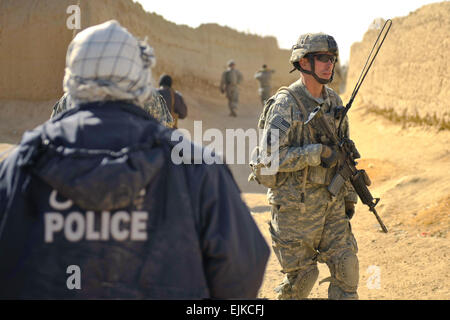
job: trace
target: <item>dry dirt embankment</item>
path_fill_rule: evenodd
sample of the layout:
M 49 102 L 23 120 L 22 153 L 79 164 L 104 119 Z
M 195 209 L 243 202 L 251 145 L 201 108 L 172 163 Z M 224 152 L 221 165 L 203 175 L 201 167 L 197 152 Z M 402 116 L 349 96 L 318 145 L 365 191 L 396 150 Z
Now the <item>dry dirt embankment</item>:
M 154 13 L 147 13 L 139 3 L 135 3 L 130 0 L 99 0 L 93 1 L 79 0 L 81 29 L 113 19 L 117 20 L 132 33 L 141 38 L 147 37 L 157 56 L 157 65 L 153 71 L 158 78 L 164 72 L 172 75 L 177 86 L 183 89 L 202 88 L 204 94 L 219 96 L 218 86 L 221 74 L 226 68 L 226 64 L 229 59 L 235 59 L 238 69 L 244 74 L 243 93 L 244 98 L 252 97 L 257 94 L 257 83 L 253 76 L 263 63 L 276 70 L 273 79 L 274 88 L 288 84 L 296 77 L 288 72 L 292 68 L 288 61 L 291 51 L 278 48 L 277 40 L 273 37 L 264 37 L 240 32 L 214 24 L 208 24 L 193 28 L 183 25 L 177 25 Z M 31 0 L 24 2 L 9 0 L 0 0 L 0 69 L 2 73 L 0 80 L 0 99 L 37 101 L 55 99 L 62 94 L 62 79 L 64 74 L 65 54 L 69 43 L 77 30 L 69 30 L 66 23 L 71 14 L 66 13 L 67 8 L 75 1 L 67 0 Z M 336 75 L 336 87 L 340 85 L 341 79 Z
M 264 63 L 277 71 L 274 75 L 274 86 L 280 86 L 291 82 L 296 77 L 288 73 L 291 67 L 288 62 L 290 51 L 278 49 L 277 40 L 273 37 L 264 37 L 238 32 L 232 29 L 214 24 L 201 25 L 197 28 L 173 24 L 157 14 L 144 11 L 140 4 L 127 0 L 102 0 L 92 1 L 80 0 L 79 4 L 82 29 L 112 19 L 116 19 L 133 34 L 142 38 L 146 37 L 155 50 L 158 62 L 154 72 L 158 77 L 162 72 L 171 73 L 180 88 L 202 87 L 204 91 L 213 88 L 212 94 L 219 96 L 218 86 L 221 74 L 226 68 L 226 62 L 233 58 L 244 76 L 243 88 L 249 89 L 242 94 L 254 96 L 257 92 L 257 83 L 252 76 Z M 0 80 L 0 99 L 15 99 L 32 101 L 55 99 L 61 95 L 66 49 L 76 31 L 68 29 L 66 22 L 71 15 L 65 12 L 75 1 L 65 0 L 36 0 L 22 1 L 0 0 L 0 69 L 2 73 Z
M 360 103 L 370 112 L 382 115 L 391 120 L 405 124 L 431 125 L 443 129 L 450 129 L 450 107 L 448 101 L 450 101 L 450 63 L 446 57 L 450 49 L 450 1 L 425 5 L 407 16 L 393 19 L 392 27 L 378 56 L 360 91 Z M 367 31 L 362 41 L 352 45 L 351 50 L 347 82 L 347 91 L 353 89 L 368 55 L 379 33 L 379 29 L 373 28 Z

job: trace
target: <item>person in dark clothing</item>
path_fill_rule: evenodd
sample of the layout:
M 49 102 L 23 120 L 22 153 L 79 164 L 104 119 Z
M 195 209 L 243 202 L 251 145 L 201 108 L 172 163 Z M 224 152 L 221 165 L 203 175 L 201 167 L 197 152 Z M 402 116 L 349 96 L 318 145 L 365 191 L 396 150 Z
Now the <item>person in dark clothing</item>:
M 145 78 L 152 60 L 151 52 L 145 43 L 139 42 L 114 20 L 83 30 L 73 39 L 68 49 L 64 89 L 73 98 L 74 106 L 34 129 L 25 133 L 20 143 L 0 165 L 0 299 L 251 299 L 256 297 L 262 281 L 269 254 L 269 248 L 241 198 L 239 190 L 227 165 L 188 164 L 189 158 L 180 164 L 174 164 L 172 151 L 179 142 L 171 140 L 173 130 L 162 126 L 144 110 L 141 104 L 152 89 Z M 100 63 L 105 57 L 97 54 L 95 59 L 84 59 L 101 50 L 109 57 L 116 55 L 115 64 Z M 122 70 L 126 70 L 136 86 L 130 88 L 130 79 L 117 76 Z M 90 63 L 99 66 L 97 78 L 91 77 Z M 105 43 L 104 38 L 120 39 L 124 42 Z M 130 73 L 127 63 L 139 68 Z M 108 89 L 106 79 L 115 79 Z
M 167 107 L 168 107 L 174 120 L 174 128 L 178 128 L 178 119 L 184 119 L 187 115 L 187 107 L 184 101 L 182 94 L 172 88 L 172 80 L 171 76 L 167 75 L 163 75 L 160 77 L 159 84 L 160 88 L 158 89 L 158 93 L 162 96 L 166 102 Z

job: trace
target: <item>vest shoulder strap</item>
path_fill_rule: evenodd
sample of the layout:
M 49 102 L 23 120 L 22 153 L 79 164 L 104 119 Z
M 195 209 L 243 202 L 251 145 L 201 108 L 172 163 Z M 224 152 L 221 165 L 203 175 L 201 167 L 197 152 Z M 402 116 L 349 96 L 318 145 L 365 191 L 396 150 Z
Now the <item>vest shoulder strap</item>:
M 281 91 L 288 91 L 291 96 L 293 97 L 296 102 L 296 103 L 303 115 L 306 120 L 307 116 L 307 112 L 305 107 L 300 99 L 296 93 L 293 89 L 289 87 L 283 86 L 278 89 L 277 93 Z

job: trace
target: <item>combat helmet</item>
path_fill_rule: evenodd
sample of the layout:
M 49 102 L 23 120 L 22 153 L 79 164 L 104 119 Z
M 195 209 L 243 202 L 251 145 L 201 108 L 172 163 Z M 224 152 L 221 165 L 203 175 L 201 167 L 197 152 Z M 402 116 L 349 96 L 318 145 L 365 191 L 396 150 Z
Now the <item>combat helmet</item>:
M 333 69 L 332 75 L 329 80 L 320 78 L 315 74 L 315 69 L 314 60 L 312 56 L 307 54 L 323 51 L 327 51 L 333 54 L 338 58 L 338 47 L 335 39 L 331 36 L 324 33 L 308 33 L 300 36 L 296 44 L 292 48 L 292 53 L 290 59 L 290 63 L 292 63 L 295 68 L 291 72 L 296 69 L 302 72 L 313 75 L 316 80 L 320 83 L 325 84 L 331 82 L 333 78 L 334 74 L 334 66 Z M 311 65 L 312 70 L 311 71 L 301 68 L 299 62 L 302 57 L 308 57 Z

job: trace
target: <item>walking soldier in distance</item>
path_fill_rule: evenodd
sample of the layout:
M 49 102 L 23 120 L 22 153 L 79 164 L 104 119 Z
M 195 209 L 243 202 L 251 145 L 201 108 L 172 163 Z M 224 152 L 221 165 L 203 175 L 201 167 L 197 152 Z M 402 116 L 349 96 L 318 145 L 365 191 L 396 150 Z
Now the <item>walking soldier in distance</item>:
M 271 82 L 272 74 L 276 71 L 268 69 L 266 64 L 262 65 L 262 69 L 255 73 L 255 79 L 258 80 L 259 84 L 259 90 L 258 90 L 261 100 L 262 105 L 264 106 L 265 102 L 270 98 L 271 94 Z
M 239 97 L 239 90 L 238 85 L 242 82 L 243 78 L 241 72 L 235 68 L 235 64 L 234 60 L 230 60 L 227 64 L 228 65 L 228 69 L 222 73 L 220 88 L 222 94 L 225 93 L 228 101 L 228 106 L 230 110 L 230 116 L 235 117 L 237 116 L 236 112 L 238 107 Z

